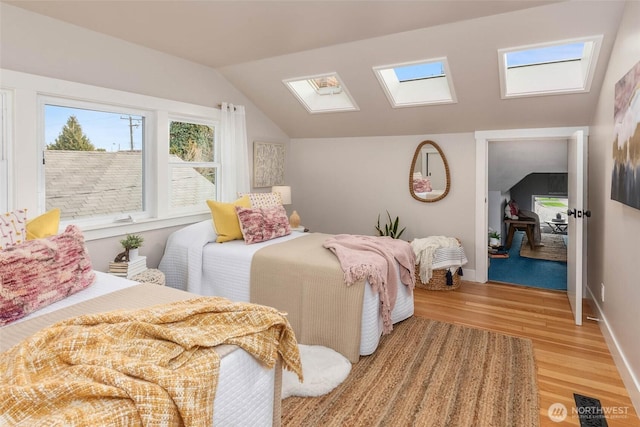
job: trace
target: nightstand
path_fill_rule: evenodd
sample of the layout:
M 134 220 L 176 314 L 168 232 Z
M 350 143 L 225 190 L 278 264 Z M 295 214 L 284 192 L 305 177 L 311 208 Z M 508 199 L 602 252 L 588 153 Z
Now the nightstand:
M 142 283 L 151 283 L 164 286 L 165 284 L 165 276 L 163 272 L 157 269 L 148 269 L 143 272 L 137 275 L 132 277 L 131 280 L 136 281 Z

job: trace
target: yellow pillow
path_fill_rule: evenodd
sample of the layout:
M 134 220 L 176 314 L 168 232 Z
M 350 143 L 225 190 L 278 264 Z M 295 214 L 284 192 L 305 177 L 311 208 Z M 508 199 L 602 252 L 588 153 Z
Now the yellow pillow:
M 31 240 L 53 236 L 58 234 L 60 218 L 60 208 L 54 208 L 39 216 L 26 222 L 26 228 L 27 240 Z
M 242 240 L 243 236 L 241 231 L 239 222 L 235 208 L 237 206 L 248 208 L 251 207 L 249 196 L 245 195 L 232 203 L 225 203 L 209 200 L 206 201 L 211 211 L 213 220 L 217 235 L 216 242 L 220 243 L 235 240 Z

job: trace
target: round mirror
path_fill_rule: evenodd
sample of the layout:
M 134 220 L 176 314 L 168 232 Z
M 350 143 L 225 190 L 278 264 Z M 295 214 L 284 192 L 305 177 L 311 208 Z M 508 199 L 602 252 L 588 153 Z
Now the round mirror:
M 412 197 L 421 202 L 434 202 L 443 199 L 449 191 L 450 185 L 450 177 L 448 164 L 443 152 L 435 142 L 427 140 L 420 143 L 416 149 L 413 158 L 409 174 L 409 187 Z

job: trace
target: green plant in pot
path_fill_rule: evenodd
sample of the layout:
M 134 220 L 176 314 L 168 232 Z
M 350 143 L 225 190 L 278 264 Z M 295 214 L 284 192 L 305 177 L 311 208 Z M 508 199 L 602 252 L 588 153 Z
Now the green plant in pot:
M 500 241 L 501 235 L 496 231 L 491 231 L 489 234 L 489 244 L 492 246 L 498 246 L 500 245 Z
M 127 262 L 137 257 L 138 255 L 138 248 L 141 247 L 144 240 L 143 236 L 132 234 L 127 234 L 125 238 L 120 240 L 120 243 L 125 250 L 125 251 L 117 255 L 114 261 L 117 262 Z
M 384 229 L 380 223 L 380 215 L 378 215 L 377 223 L 375 228 L 378 232 L 379 236 L 389 236 L 395 239 L 399 239 L 402 234 L 405 231 L 406 227 L 399 230 L 399 217 L 397 216 L 394 221 L 391 216 L 387 210 L 388 223 L 384 225 Z

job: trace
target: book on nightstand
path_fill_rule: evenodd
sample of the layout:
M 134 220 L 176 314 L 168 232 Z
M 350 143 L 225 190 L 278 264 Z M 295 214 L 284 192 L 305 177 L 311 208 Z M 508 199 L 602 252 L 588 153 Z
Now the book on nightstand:
M 109 273 L 117 276 L 124 277 L 130 279 L 136 275 L 141 273 L 147 270 L 146 260 L 146 256 L 139 256 L 127 262 L 109 262 Z

